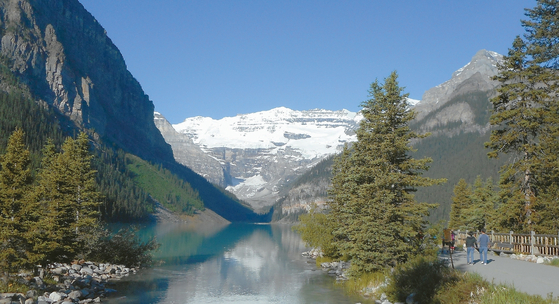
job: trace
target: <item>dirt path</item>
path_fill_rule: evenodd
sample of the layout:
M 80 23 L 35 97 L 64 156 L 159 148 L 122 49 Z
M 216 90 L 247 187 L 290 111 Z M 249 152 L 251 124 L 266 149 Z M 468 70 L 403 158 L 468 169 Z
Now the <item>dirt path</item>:
M 514 286 L 517 290 L 530 294 L 539 295 L 545 298 L 550 292 L 555 298 L 559 297 L 559 267 L 512 259 L 508 257 L 500 257 L 495 255 L 491 252 L 488 253 L 488 265 L 481 265 L 479 253 L 475 252 L 474 258 L 476 263 L 475 265 L 467 265 L 466 258 L 466 253 L 462 251 L 457 251 L 453 256 L 454 265 L 456 269 L 469 272 L 476 272 L 489 281 L 497 284 L 501 283 Z M 448 258 L 448 253 L 443 256 Z

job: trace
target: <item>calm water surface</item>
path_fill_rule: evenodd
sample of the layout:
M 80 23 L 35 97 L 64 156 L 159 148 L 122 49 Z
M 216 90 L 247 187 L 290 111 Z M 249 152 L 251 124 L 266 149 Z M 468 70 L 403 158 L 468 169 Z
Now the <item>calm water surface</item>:
M 194 230 L 178 224 L 145 227 L 141 232 L 144 237 L 155 236 L 162 245 L 155 258 L 165 262 L 160 266 L 145 270 L 116 283 L 113 287 L 119 291 L 111 296 L 110 303 L 360 303 L 365 303 L 362 298 L 349 296 L 335 283 L 335 279 L 327 275 L 315 266 L 314 261 L 300 256 L 306 248 L 298 235 L 285 225 L 265 225 L 233 224 L 220 228 L 200 229 Z

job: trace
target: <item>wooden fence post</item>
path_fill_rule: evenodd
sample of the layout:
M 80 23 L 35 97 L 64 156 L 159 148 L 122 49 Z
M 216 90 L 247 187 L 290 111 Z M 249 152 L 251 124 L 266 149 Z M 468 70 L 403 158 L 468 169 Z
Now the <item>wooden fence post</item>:
M 530 246 L 531 244 L 531 254 L 534 255 L 534 248 L 535 236 L 535 232 L 533 231 L 531 231 Z
M 509 241 L 512 245 L 513 243 L 513 231 L 510 231 L 509 234 Z

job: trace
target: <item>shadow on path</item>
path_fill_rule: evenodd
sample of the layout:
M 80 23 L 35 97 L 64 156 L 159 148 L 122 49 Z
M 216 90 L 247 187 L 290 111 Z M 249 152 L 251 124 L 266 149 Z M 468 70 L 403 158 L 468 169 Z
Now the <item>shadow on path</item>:
M 559 297 L 559 267 L 512 259 L 508 257 L 501 257 L 489 252 L 487 257 L 488 263 L 485 265 L 481 264 L 479 253 L 477 251 L 474 256 L 475 265 L 467 265 L 466 252 L 462 251 L 456 251 L 453 255 L 453 261 L 456 269 L 467 272 L 476 272 L 488 281 L 497 284 L 505 284 L 513 287 L 517 290 L 534 295 L 540 295 L 545 298 L 551 293 L 555 297 Z M 448 252 L 440 256 L 448 259 Z

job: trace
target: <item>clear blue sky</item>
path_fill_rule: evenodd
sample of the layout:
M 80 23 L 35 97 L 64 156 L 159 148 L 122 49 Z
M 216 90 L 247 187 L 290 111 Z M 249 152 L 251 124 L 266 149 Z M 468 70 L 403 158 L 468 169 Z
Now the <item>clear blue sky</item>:
M 398 70 L 400 85 L 405 87 L 411 98 L 420 99 L 425 91 L 449 79 L 452 73 L 467 63 L 478 50 L 485 49 L 506 54 L 515 36 L 525 34 L 519 20 L 525 19 L 524 8 L 535 7 L 536 0 L 408 0 L 351 0 L 345 1 L 277 0 L 79 0 L 107 31 L 108 35 L 124 56 L 128 67 L 160 112 L 172 123 L 178 123 L 188 117 L 203 116 L 219 119 L 223 117 L 266 110 L 281 106 L 297 110 L 319 109 L 359 111 L 361 102 L 367 99 L 369 86 L 377 78 L 381 81 L 394 70 Z

